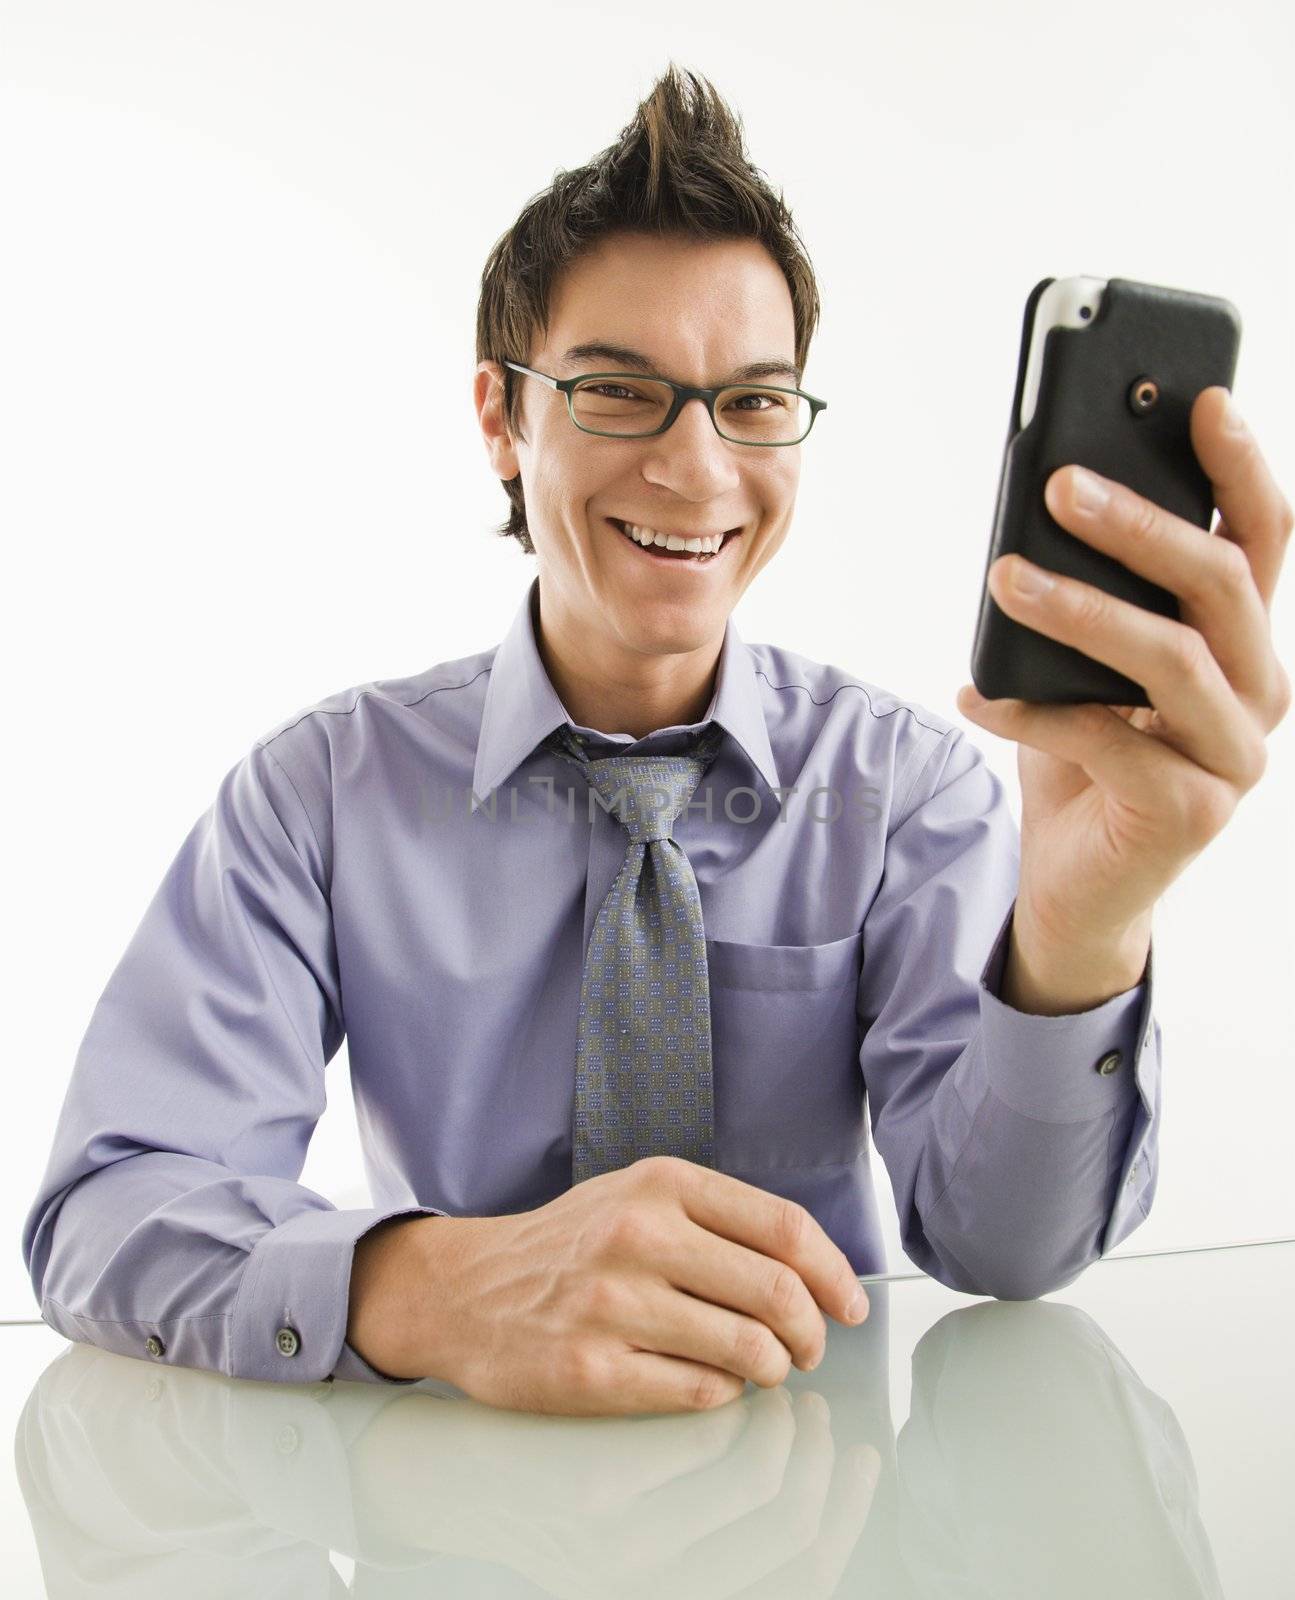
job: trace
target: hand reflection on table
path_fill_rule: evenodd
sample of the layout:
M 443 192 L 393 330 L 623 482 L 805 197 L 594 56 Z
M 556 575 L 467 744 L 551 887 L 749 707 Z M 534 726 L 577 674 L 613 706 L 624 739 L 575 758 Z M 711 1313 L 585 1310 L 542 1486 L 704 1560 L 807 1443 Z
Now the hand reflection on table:
M 1056 1302 L 981 1302 L 953 1311 L 925 1333 L 914 1353 L 911 1415 L 895 1448 L 889 1407 L 888 1284 L 870 1283 L 871 1316 L 859 1329 L 832 1328 L 821 1367 L 703 1414 L 594 1418 L 536 1416 L 483 1406 L 447 1386 L 259 1383 L 137 1360 L 76 1344 L 42 1373 L 20 1417 L 15 1460 L 51 1596 L 207 1597 L 245 1592 L 294 1596 L 545 1595 L 560 1597 L 761 1597 L 995 1595 L 1186 1597 L 1221 1594 L 1198 1513 L 1191 1457 L 1177 1424 L 1085 1313 Z M 333 1551 L 356 1562 L 349 1592 L 329 1559 Z
M 862 1446 L 842 1456 L 833 1443 L 829 1406 L 821 1394 L 804 1389 L 795 1397 L 784 1387 L 753 1391 L 712 1413 L 632 1419 L 537 1418 L 418 1396 L 389 1407 L 376 1418 L 352 1454 L 363 1520 L 386 1548 L 407 1545 L 500 1563 L 527 1575 L 543 1592 L 569 1600 L 616 1597 L 707 1597 L 763 1593 L 759 1582 L 776 1573 L 785 1593 L 811 1597 L 832 1595 L 866 1522 L 881 1458 Z

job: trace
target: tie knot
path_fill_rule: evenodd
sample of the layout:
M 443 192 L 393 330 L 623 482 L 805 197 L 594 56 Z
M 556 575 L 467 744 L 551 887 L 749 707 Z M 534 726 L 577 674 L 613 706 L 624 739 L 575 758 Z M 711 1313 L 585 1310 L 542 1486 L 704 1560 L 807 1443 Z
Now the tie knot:
M 675 822 L 688 803 L 718 749 L 722 734 L 715 724 L 710 724 L 692 738 L 682 754 L 629 754 L 590 759 L 565 726 L 544 740 L 544 746 L 582 767 L 591 787 L 629 833 L 632 844 L 669 839 Z

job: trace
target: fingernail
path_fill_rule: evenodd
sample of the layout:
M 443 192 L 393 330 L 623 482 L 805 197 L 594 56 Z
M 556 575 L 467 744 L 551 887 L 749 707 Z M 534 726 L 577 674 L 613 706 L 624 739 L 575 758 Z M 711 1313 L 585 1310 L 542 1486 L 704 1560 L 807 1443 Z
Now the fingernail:
M 1011 586 L 1020 594 L 1030 597 L 1039 597 L 1048 592 L 1054 585 L 1055 579 L 1045 571 L 1021 559 L 1012 562 L 1010 573 Z
M 860 1287 L 848 1305 L 846 1313 L 847 1320 L 851 1322 L 857 1322 L 862 1319 L 868 1303 L 865 1291 Z
M 1074 502 L 1085 513 L 1097 513 L 1108 503 L 1109 492 L 1102 481 L 1093 474 L 1082 468 L 1075 468 L 1072 474 L 1072 491 Z
M 1231 393 L 1229 394 L 1224 416 L 1224 427 L 1231 433 L 1239 434 L 1244 432 L 1246 425 Z

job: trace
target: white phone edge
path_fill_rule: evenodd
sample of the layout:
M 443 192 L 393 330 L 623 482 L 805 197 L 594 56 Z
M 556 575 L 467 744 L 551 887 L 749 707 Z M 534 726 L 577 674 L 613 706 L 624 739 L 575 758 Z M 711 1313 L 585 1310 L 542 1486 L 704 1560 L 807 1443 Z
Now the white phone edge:
M 1033 417 L 1037 403 L 1047 333 L 1054 327 L 1081 328 L 1087 326 L 1097 314 L 1108 279 L 1079 275 L 1055 280 L 1044 289 L 1035 307 L 1017 428 L 1024 429 Z

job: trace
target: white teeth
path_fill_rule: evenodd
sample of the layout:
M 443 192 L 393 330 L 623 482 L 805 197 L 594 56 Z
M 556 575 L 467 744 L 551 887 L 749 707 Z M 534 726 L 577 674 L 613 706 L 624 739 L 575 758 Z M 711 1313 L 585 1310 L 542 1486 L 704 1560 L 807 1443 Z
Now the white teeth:
M 625 531 L 636 541 L 643 545 L 654 545 L 672 550 L 685 550 L 692 553 L 718 553 L 724 536 L 706 538 L 700 537 L 689 538 L 673 535 L 668 536 L 646 527 L 625 523 Z

